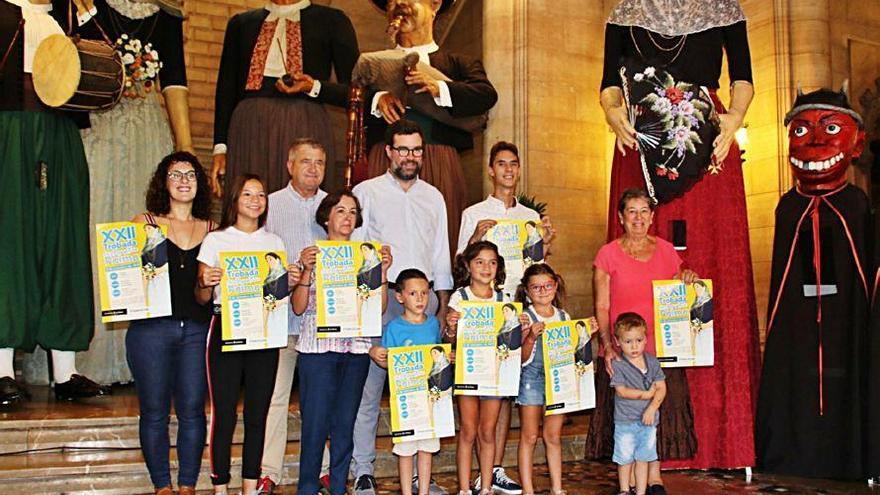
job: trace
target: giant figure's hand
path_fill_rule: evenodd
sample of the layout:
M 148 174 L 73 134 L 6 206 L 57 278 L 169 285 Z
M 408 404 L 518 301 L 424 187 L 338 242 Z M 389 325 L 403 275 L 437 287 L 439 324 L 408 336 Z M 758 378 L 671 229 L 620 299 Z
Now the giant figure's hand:
M 405 108 L 400 99 L 390 93 L 386 93 L 379 97 L 377 105 L 378 110 L 380 111 L 386 123 L 391 124 L 401 119 L 405 112 Z
M 226 166 L 226 156 L 225 152 L 220 154 L 215 154 L 213 157 L 212 167 L 209 176 L 209 183 L 212 193 L 218 198 L 222 198 L 222 188 L 221 181 L 224 176 L 225 178 Z

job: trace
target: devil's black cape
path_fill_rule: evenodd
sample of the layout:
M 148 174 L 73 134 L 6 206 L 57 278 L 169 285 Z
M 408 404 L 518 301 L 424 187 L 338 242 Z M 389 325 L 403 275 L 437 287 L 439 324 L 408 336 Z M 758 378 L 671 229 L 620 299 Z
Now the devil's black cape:
M 867 352 L 866 341 L 869 318 L 872 231 L 870 206 L 866 194 L 850 184 L 838 192 L 827 196 L 820 207 L 819 237 L 822 285 L 836 285 L 837 294 L 821 296 L 821 336 L 823 355 L 823 399 L 824 415 L 820 415 L 818 298 L 804 295 L 804 286 L 817 284 L 813 261 L 814 245 L 810 206 L 812 199 L 792 189 L 782 197 L 777 207 L 768 316 L 768 328 L 756 419 L 756 454 L 759 467 L 766 471 L 812 477 L 857 479 L 864 476 L 865 461 L 863 440 L 866 408 Z M 803 216 L 798 232 L 796 227 Z
M 872 311 L 868 337 L 868 380 L 866 393 L 867 407 L 866 417 L 867 421 L 864 438 L 866 454 L 866 477 L 877 477 L 880 473 L 880 298 L 878 294 L 880 282 L 880 242 L 878 238 L 880 230 L 875 228 L 874 257 L 874 289 L 872 295 Z

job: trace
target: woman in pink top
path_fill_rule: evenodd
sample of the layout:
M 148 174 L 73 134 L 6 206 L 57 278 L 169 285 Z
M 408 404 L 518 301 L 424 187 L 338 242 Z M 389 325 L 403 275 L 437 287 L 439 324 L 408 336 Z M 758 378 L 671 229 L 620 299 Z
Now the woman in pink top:
M 620 359 L 618 346 L 613 340 L 610 330 L 619 314 L 626 312 L 636 312 L 645 319 L 649 329 L 646 351 L 655 355 L 653 328 L 653 281 L 679 278 L 690 284 L 698 278 L 693 271 L 681 267 L 682 261 L 672 245 L 667 241 L 648 234 L 654 215 L 654 205 L 645 191 L 638 189 L 628 189 L 623 193 L 618 205 L 618 218 L 624 230 L 623 236 L 601 247 L 594 262 L 594 301 L 601 345 L 599 355 L 604 357 L 605 366 L 596 366 L 596 384 L 597 406 L 592 418 L 587 441 L 587 458 L 610 458 L 613 450 L 613 401 L 609 381 L 612 360 Z M 682 368 L 666 368 L 667 397 L 661 409 L 657 449 L 660 460 L 693 456 L 696 449 L 696 439 L 693 428 L 693 418 L 686 376 Z M 649 463 L 649 493 L 665 493 L 660 476 L 660 461 Z

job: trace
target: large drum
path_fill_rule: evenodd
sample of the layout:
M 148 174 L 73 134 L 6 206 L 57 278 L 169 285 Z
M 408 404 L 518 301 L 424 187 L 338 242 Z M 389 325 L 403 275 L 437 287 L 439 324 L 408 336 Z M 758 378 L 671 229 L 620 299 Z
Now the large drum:
M 33 65 L 33 82 L 35 91 L 42 102 L 51 107 L 76 111 L 92 111 L 109 109 L 119 102 L 124 86 L 124 67 L 119 53 L 110 45 L 102 41 L 87 40 L 60 34 L 48 36 L 40 45 L 35 53 Z

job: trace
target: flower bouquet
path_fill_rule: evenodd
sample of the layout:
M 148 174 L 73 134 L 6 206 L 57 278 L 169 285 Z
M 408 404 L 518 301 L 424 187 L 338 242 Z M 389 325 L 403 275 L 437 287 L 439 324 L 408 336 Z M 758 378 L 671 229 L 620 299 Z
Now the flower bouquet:
M 362 284 L 357 287 L 357 293 L 361 300 L 366 301 L 371 295 L 371 291 L 370 287 L 366 284 Z
M 275 310 L 277 306 L 277 299 L 273 294 L 269 294 L 263 297 L 263 305 L 266 310 L 270 312 Z
M 144 97 L 146 93 L 151 92 L 160 71 L 163 65 L 157 52 L 150 43 L 143 44 L 139 39 L 129 37 L 127 34 L 123 34 L 116 40 L 115 47 L 121 56 L 125 71 L 125 79 L 123 95 L 130 98 Z
M 637 63 L 631 63 L 621 68 L 620 72 L 623 83 L 624 96 L 632 124 L 636 131 L 636 137 L 647 189 L 652 198 L 662 203 L 680 196 L 697 182 L 710 165 L 713 140 L 718 135 L 717 116 L 712 99 L 706 88 L 675 79 L 670 73 L 652 66 L 643 67 Z
M 141 267 L 143 277 L 145 281 L 150 281 L 154 279 L 157 275 L 157 270 L 156 266 L 152 263 L 147 263 Z
M 437 386 L 433 386 L 428 390 L 429 398 L 430 402 L 432 403 L 436 402 L 440 400 L 442 396 L 442 392 Z

